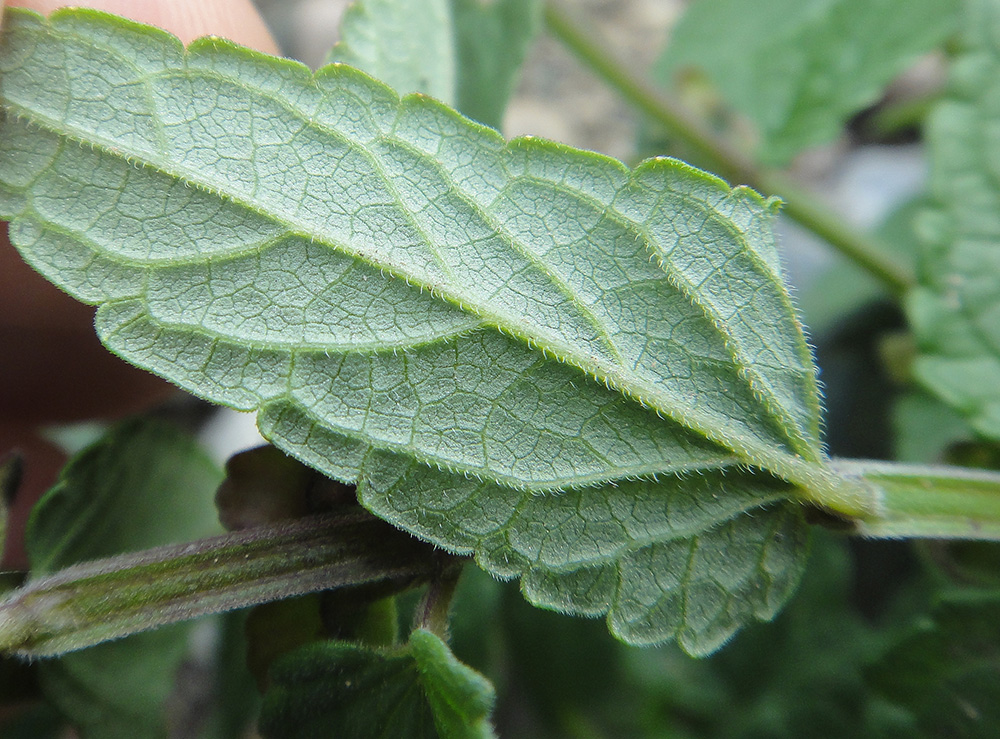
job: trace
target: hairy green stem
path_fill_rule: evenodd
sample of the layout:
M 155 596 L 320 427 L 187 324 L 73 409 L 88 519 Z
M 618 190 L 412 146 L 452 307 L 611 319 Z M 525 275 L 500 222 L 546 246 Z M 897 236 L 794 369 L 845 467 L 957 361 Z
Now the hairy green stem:
M 346 515 L 323 515 L 258 528 L 186 544 L 162 547 L 76 565 L 27 583 L 0 604 L 0 650 L 30 657 L 55 655 L 182 620 L 326 589 L 386 580 L 422 582 L 440 573 L 440 562 L 432 547 L 396 530 L 365 512 Z
M 984 540 L 1000 540 L 1000 473 L 962 468 L 909 465 L 853 460 L 834 460 L 832 467 L 847 479 L 863 479 L 877 489 L 880 495 L 880 511 L 875 515 L 857 520 L 856 531 L 861 535 L 882 538 L 954 538 Z
M 750 158 L 713 133 L 680 102 L 628 69 L 553 3 L 546 4 L 545 17 L 549 31 L 569 49 L 592 71 L 618 91 L 626 101 L 658 123 L 687 147 L 697 165 L 718 173 L 734 184 L 745 184 L 765 194 L 776 194 L 785 201 L 784 213 L 826 241 L 838 251 L 875 277 L 894 295 L 900 296 L 916 282 L 907 268 L 888 257 L 885 249 L 874 240 L 847 225 L 842 217 L 833 212 L 779 172 L 761 167 Z

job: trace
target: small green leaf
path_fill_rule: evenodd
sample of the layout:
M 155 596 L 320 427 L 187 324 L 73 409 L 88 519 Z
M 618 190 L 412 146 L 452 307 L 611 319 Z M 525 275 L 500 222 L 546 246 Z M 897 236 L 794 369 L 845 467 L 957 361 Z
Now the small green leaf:
M 1000 111 L 1000 55 L 995 39 L 1000 30 L 1000 9 L 994 2 L 975 0 L 966 3 L 962 37 L 965 50 L 954 63 L 949 97 L 932 114 L 927 131 L 931 160 L 931 189 L 936 207 L 926 213 L 920 225 L 925 242 L 921 255 L 919 286 L 909 297 L 907 308 L 921 349 L 914 371 L 923 384 L 966 418 L 979 432 L 1000 439 L 1000 294 L 997 289 L 1000 272 L 1000 187 L 997 183 L 997 163 L 1000 159 L 1000 144 L 993 129 Z
M 421 629 L 412 632 L 409 643 L 410 652 L 420 674 L 420 681 L 431 709 L 438 732 L 443 737 L 492 737 L 493 733 L 489 723 L 489 715 L 494 702 L 494 691 L 492 685 L 483 677 L 457 660 L 444 642 L 431 632 Z
M 362 739 L 378 737 L 464 739 L 484 739 L 494 736 L 488 720 L 494 699 L 493 688 L 486 679 L 457 660 L 439 638 L 426 630 L 413 631 L 408 644 L 399 650 L 379 651 L 342 642 L 322 642 L 299 649 L 276 663 L 272 671 L 273 686 L 264 699 L 260 724 L 261 733 L 269 739 L 340 736 Z
M 58 483 L 34 506 L 25 536 L 32 578 L 81 562 L 205 536 L 220 531 L 213 499 L 223 474 L 193 439 L 170 424 L 154 420 L 140 419 L 116 425 L 97 442 L 76 455 L 62 472 Z
M 25 536 L 33 577 L 85 560 L 203 536 L 218 528 L 212 496 L 222 474 L 189 437 L 165 423 L 141 420 L 123 423 L 70 461 L 56 485 L 34 507 Z M 79 729 L 83 737 L 106 738 L 166 737 L 166 699 L 174 688 L 175 674 L 188 647 L 188 625 L 177 625 L 40 663 L 40 679 L 45 694 Z
M 457 93 L 455 99 L 455 107 L 470 118 L 486 125 L 499 129 L 503 120 L 503 115 L 518 78 L 522 63 L 541 27 L 541 0 L 451 0 L 457 57 Z
M 802 149 L 834 139 L 848 117 L 877 99 L 885 85 L 920 57 L 944 41 L 954 28 L 956 0 L 757 0 L 750 8 L 744 0 L 702 0 L 691 4 L 672 34 L 670 42 L 657 66 L 656 75 L 664 84 L 672 84 L 677 71 L 693 66 L 705 72 L 729 104 L 752 120 L 760 137 L 759 159 L 781 165 Z
M 356 0 L 348 6 L 341 22 L 341 38 L 327 56 L 326 61 L 344 63 L 355 67 L 381 80 L 400 94 L 423 93 L 453 105 L 457 98 L 457 68 L 450 0 Z

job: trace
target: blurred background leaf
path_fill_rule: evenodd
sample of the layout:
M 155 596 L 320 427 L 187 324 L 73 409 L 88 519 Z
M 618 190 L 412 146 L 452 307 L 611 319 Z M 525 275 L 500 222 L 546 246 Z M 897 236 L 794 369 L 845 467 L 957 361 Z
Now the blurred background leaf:
M 223 474 L 189 436 L 161 420 L 129 420 L 111 429 L 101 440 L 76 455 L 63 471 L 58 482 L 35 506 L 25 536 L 32 576 L 42 575 L 81 561 L 202 537 L 219 531 L 212 499 Z M 41 662 L 38 674 L 44 694 L 87 739 L 166 737 L 168 729 L 168 701 L 175 688 L 176 674 L 188 650 L 191 622 L 142 634 Z

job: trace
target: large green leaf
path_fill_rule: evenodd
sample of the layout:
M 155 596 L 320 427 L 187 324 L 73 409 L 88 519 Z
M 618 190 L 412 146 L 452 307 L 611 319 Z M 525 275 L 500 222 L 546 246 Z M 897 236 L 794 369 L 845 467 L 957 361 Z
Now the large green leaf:
M 456 50 L 457 70 L 455 107 L 464 114 L 479 122 L 499 129 L 509 99 L 514 90 L 524 58 L 541 27 L 541 0 L 451 0 Z
M 212 496 L 223 475 L 187 435 L 162 422 L 137 421 L 122 424 L 71 461 L 56 484 L 34 508 L 25 536 L 33 576 L 45 574 L 78 562 L 207 535 L 218 528 Z M 158 631 L 141 634 L 40 663 L 40 679 L 46 696 L 78 727 L 84 737 L 106 738 L 167 737 L 166 700 L 174 689 L 177 669 L 188 648 L 189 625 L 176 625 Z
M 727 102 L 754 121 L 760 138 L 759 157 L 773 163 L 782 164 L 801 149 L 834 139 L 848 117 L 878 98 L 884 86 L 919 57 L 945 40 L 954 27 L 956 0 L 758 0 L 751 5 L 744 0 L 702 0 L 691 4 L 672 34 L 671 41 L 657 65 L 656 76 L 667 84 L 681 68 L 697 67 L 709 76 Z
M 453 106 L 476 121 L 499 129 L 505 109 L 525 56 L 541 25 L 541 5 L 539 0 L 356 0 L 347 9 L 341 27 L 341 39 L 327 55 L 326 61 L 350 64 L 387 84 L 400 94 L 415 92 L 427 94 Z
M 341 38 L 328 55 L 326 61 L 349 64 L 381 80 L 399 93 L 424 93 L 450 104 L 456 103 L 457 67 L 450 0 L 356 0 L 349 5 L 341 22 Z
M 396 737 L 400 739 L 485 739 L 494 736 L 488 720 L 493 701 L 493 688 L 486 679 L 457 660 L 439 638 L 426 630 L 415 630 L 405 648 L 380 651 L 343 642 L 322 642 L 302 648 L 281 659 L 272 670 L 273 685 L 264 698 L 260 730 L 267 739 L 340 736 L 356 738 Z
M 994 2 L 974 0 L 967 4 L 962 36 L 966 51 L 954 62 L 950 98 L 938 106 L 929 122 L 928 139 L 931 158 L 931 189 L 937 208 L 927 213 L 921 224 L 926 243 L 921 255 L 919 287 L 910 294 L 908 308 L 921 351 L 914 368 L 920 381 L 968 419 L 976 429 L 995 438 L 1000 437 L 1000 184 L 1000 146 L 995 123 L 1000 112 L 1000 10 Z
M 183 50 L 173 36 L 90 11 L 61 11 L 47 21 L 26 12 L 9 13 L 0 52 L 0 92 L 6 114 L 0 134 L 0 214 L 12 219 L 11 238 L 33 266 L 82 300 L 99 305 L 97 329 L 111 349 L 208 399 L 259 413 L 259 427 L 275 444 L 333 477 L 360 484 L 365 502 L 390 521 L 454 550 L 476 550 L 482 564 L 505 576 L 525 574 L 529 596 L 541 604 L 579 612 L 609 612 L 614 629 L 627 639 L 648 643 L 678 633 L 695 652 L 717 646 L 749 615 L 771 615 L 798 574 L 805 524 L 779 500 L 798 496 L 850 501 L 854 483 L 831 474 L 821 453 L 815 372 L 780 274 L 770 223 L 777 204 L 672 160 L 652 160 L 631 171 L 615 160 L 528 138 L 509 142 L 423 96 L 403 97 L 347 66 L 309 70 L 210 38 Z M 509 515 L 469 534 L 469 509 L 440 517 L 433 531 L 424 524 L 425 512 L 446 510 L 455 493 L 487 510 L 530 507 L 537 521 L 508 525 Z M 549 559 L 544 540 L 570 536 L 576 502 L 589 506 L 591 532 Z M 672 509 L 692 504 L 703 513 L 674 522 Z M 765 468 L 800 488 L 736 468 Z M 422 498 L 421 509 L 402 506 L 403 495 Z M 395 492 L 403 467 L 409 486 Z M 501 539 L 523 537 L 507 551 Z

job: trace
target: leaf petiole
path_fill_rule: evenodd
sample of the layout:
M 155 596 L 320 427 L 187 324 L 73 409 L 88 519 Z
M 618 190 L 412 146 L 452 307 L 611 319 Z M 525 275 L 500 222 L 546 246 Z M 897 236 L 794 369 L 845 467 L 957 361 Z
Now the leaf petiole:
M 849 460 L 834 460 L 831 465 L 847 479 L 863 479 L 877 488 L 880 494 L 881 511 L 877 516 L 860 518 L 855 532 L 864 536 L 883 538 L 921 537 L 926 538 L 958 538 L 980 540 L 1000 540 L 1000 473 L 960 468 L 894 464 L 881 462 Z

